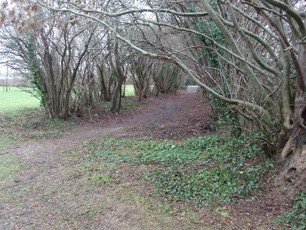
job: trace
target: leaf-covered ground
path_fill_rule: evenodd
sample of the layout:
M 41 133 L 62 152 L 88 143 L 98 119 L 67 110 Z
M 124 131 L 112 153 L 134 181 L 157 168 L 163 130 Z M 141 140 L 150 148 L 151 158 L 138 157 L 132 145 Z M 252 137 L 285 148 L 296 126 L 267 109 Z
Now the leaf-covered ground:
M 181 92 L 177 95 L 164 95 L 139 102 L 134 98 L 124 100 L 123 109 L 120 114 L 111 114 L 107 106 L 103 105 L 90 112 L 87 116 L 72 118 L 68 121 L 48 121 L 40 114 L 28 110 L 26 118 L 20 114 L 1 116 L 0 184 L 0 229 L 270 229 L 291 228 L 290 224 L 280 224 L 281 220 L 273 221 L 277 216 L 292 209 L 292 197 L 286 197 L 286 193 L 280 193 L 273 185 L 276 167 L 273 161 L 258 157 L 249 137 L 232 138 L 227 136 L 226 129 L 220 131 L 216 122 L 210 116 L 212 107 L 200 93 L 190 94 Z

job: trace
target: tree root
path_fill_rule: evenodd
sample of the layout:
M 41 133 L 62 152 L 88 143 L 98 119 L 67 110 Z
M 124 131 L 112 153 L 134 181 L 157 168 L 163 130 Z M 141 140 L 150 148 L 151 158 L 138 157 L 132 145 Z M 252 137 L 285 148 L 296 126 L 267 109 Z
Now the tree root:
M 282 153 L 282 163 L 283 165 L 281 169 L 278 177 L 276 183 L 280 188 L 282 190 L 286 190 L 288 194 L 292 194 L 297 190 L 306 191 L 306 144 L 304 144 L 299 147 L 298 148 L 294 140 L 289 139 Z

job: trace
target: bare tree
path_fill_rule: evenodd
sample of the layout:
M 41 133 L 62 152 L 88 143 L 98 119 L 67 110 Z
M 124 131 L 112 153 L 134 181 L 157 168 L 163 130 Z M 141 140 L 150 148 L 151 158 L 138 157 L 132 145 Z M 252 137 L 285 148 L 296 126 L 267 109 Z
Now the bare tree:
M 21 15 L 29 11 L 19 12 L 18 21 L 15 19 L 17 12 L 11 12 L 18 7 L 16 6 L 10 10 L 8 8 L 7 19 L 2 27 L 2 45 L 3 49 L 1 53 L 3 55 L 9 54 L 9 58 L 8 62 L 10 67 L 18 71 L 26 77 L 30 79 L 39 95 L 41 100 L 41 103 L 45 108 L 50 118 L 58 117 L 65 118 L 69 117 L 72 106 L 72 91 L 78 77 L 84 77 L 79 74 L 84 58 L 89 54 L 91 41 L 96 27 L 91 23 L 88 24 L 85 22 L 81 25 L 74 16 L 68 17 L 65 16 L 59 17 L 55 20 L 48 11 L 45 12 L 36 5 L 29 7 L 30 14 L 33 11 L 36 18 L 34 21 L 27 19 L 31 17 Z M 29 23 L 28 27 L 22 28 L 17 27 L 19 23 Z M 12 17 L 15 21 L 12 25 Z
M 152 67 L 154 63 L 154 60 L 146 58 L 142 56 L 138 56 L 134 57 L 130 64 L 131 68 L 131 77 L 135 91 L 135 93 L 138 97 L 139 101 L 141 101 L 142 97 L 146 98 L 147 97 L 149 92 L 150 92 L 150 85 L 152 77 Z

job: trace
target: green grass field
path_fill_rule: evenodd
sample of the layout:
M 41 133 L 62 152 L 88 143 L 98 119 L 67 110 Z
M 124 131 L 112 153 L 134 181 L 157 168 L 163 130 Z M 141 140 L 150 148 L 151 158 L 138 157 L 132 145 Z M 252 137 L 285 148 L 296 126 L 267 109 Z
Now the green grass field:
M 0 88 L 0 112 L 7 112 L 16 110 L 24 108 L 35 108 L 39 107 L 39 100 L 30 94 L 26 92 L 22 91 L 22 89 L 15 87 L 10 87 L 10 91 L 6 93 L 6 88 L 2 88 L 4 87 L 2 85 Z M 135 94 L 134 89 L 132 85 L 127 85 L 125 90 L 125 96 L 134 96 Z
M 19 88 L 15 87 L 10 87 L 10 91 L 6 93 L 6 89 L 1 86 L 0 89 L 0 112 L 6 112 L 13 111 L 19 109 L 25 108 L 26 107 L 31 108 L 40 106 L 39 100 L 28 93 L 23 91 Z
M 135 96 L 135 93 L 133 85 L 126 85 L 125 90 L 125 96 Z

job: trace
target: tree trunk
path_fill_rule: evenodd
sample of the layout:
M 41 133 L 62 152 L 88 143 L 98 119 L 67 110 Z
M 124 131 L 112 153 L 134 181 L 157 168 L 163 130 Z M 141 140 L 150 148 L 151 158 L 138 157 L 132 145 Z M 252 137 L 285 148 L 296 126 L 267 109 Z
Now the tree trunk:
M 97 65 L 97 73 L 100 79 L 101 87 L 101 98 L 106 101 L 110 101 L 110 97 L 108 87 L 107 89 L 106 83 L 104 77 L 103 66 L 101 65 L 102 66 Z
M 111 101 L 111 110 L 112 112 L 116 112 L 120 110 L 121 109 L 117 106 L 118 104 L 118 98 L 120 97 L 121 100 L 121 89 L 123 84 L 126 79 L 119 59 L 118 42 L 115 45 L 115 54 L 116 72 L 116 76 L 118 81 L 114 90 L 113 95 Z M 115 70 L 114 64 L 113 67 Z M 121 104 L 120 102 L 119 105 Z
M 113 95 L 111 101 L 111 110 L 112 112 L 116 112 L 121 109 L 117 106 L 118 104 L 118 100 L 120 96 L 121 98 L 120 92 L 121 94 L 121 88 L 123 84 L 124 80 L 125 79 L 120 78 L 119 79 L 114 90 Z
M 284 148 L 281 154 L 281 158 L 280 159 L 283 164 L 278 178 L 277 183 L 283 189 L 288 189 L 288 193 L 292 193 L 297 190 L 306 190 L 306 93 L 302 92 L 299 92 L 300 95 L 296 98 L 296 105 L 294 117 L 294 126 L 291 132 L 289 139 Z
M 138 101 L 141 101 L 142 97 L 143 85 L 143 78 L 141 77 L 143 77 L 140 73 L 136 75 L 138 75 Z
M 66 93 L 65 94 L 65 95 L 60 96 L 62 97 L 62 101 L 63 105 L 62 103 L 60 110 L 60 114 L 59 114 L 61 118 L 67 119 L 70 116 L 69 111 L 70 107 L 70 103 L 71 89 L 67 89 Z
M 277 181 L 279 185 L 283 188 L 290 188 L 288 191 L 292 193 L 296 190 L 306 190 L 306 95 L 305 88 L 304 84 L 306 76 L 306 47 L 305 43 L 301 43 L 299 47 L 299 57 L 298 59 L 300 71 L 300 79 L 298 80 L 298 84 L 296 94 L 295 105 L 294 122 L 294 126 L 291 131 L 289 139 L 284 148 L 281 154 L 280 160 L 284 163 Z
M 126 87 L 126 79 L 123 84 L 123 92 L 121 94 L 122 97 L 125 97 Z

